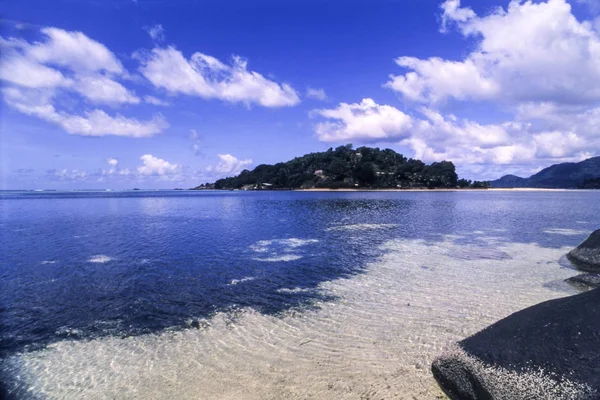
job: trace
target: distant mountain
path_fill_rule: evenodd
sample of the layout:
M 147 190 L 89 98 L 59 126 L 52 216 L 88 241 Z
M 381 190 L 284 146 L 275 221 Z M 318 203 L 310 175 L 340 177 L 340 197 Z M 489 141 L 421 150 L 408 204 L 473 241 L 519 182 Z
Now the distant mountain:
M 390 149 L 364 147 L 355 148 L 350 144 L 323 152 L 312 153 L 273 165 L 259 165 L 252 171 L 244 170 L 238 176 L 221 179 L 213 183 L 207 183 L 199 186 L 194 189 L 229 189 L 262 190 L 313 188 L 434 188 L 487 188 L 489 183 L 458 179 L 454 164 L 447 161 L 437 162 L 427 165 L 420 160 L 410 159 Z
M 536 188 L 595 188 L 600 177 L 600 157 L 595 157 L 576 163 L 565 163 L 555 164 L 542 170 L 528 178 L 523 178 L 513 175 L 506 175 L 496 180 L 490 182 L 492 188 L 521 188 L 525 187 Z
M 512 188 L 525 187 L 528 179 L 509 174 L 502 177 L 496 180 L 490 182 L 492 188 Z

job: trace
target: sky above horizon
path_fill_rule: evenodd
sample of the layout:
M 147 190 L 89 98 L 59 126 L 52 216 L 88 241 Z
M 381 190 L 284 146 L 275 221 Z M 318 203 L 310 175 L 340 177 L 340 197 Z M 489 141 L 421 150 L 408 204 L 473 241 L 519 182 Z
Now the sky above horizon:
M 188 188 L 264 164 L 270 164 L 349 143 L 391 149 L 426 162 L 453 161 L 461 178 L 491 180 L 510 173 L 526 177 L 552 164 L 600 156 L 600 0 L 495 1 L 441 0 L 257 0 L 253 1 L 121 0 L 6 0 L 0 4 L 0 76 L 2 99 L 0 110 L 0 189 L 149 188 Z

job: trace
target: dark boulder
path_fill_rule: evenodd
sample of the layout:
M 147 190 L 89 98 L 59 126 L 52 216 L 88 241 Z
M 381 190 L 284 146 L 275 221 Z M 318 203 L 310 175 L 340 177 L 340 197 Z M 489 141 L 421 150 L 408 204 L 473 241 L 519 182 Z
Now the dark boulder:
M 581 274 L 567 279 L 564 281 L 578 288 L 586 289 L 595 288 L 600 288 L 600 273 L 587 273 L 585 274 Z
M 439 385 L 451 399 L 600 399 L 600 288 L 573 296 L 544 302 L 513 314 L 466 339 L 434 361 L 431 370 Z
M 578 246 L 567 254 L 567 256 L 572 263 L 581 270 L 589 272 L 600 272 L 600 229 L 590 234 L 588 238 Z

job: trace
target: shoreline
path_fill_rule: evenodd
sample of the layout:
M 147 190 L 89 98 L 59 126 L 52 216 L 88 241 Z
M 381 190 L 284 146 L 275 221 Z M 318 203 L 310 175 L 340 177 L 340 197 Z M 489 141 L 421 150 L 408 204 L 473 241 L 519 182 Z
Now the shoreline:
M 564 189 L 542 188 L 498 188 L 476 189 L 467 189 L 445 188 L 429 189 L 425 188 L 421 189 L 420 188 L 398 189 L 382 189 L 354 188 L 342 188 L 338 189 L 328 188 L 313 188 L 309 189 L 291 189 L 291 191 L 306 192 L 452 192 L 475 191 L 479 192 L 490 191 L 522 191 L 526 192 L 533 191 L 542 191 L 557 192 L 572 191 L 585 190 L 583 189 Z

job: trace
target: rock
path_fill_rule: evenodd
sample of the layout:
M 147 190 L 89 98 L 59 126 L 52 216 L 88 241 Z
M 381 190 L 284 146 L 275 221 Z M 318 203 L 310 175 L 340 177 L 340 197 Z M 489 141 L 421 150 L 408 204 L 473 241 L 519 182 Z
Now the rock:
M 433 362 L 432 372 L 439 385 L 451 399 L 567 399 L 584 400 L 600 398 L 600 289 L 594 289 L 582 294 L 544 302 L 513 314 L 460 342 Z
M 600 228 L 592 233 L 590 235 L 587 239 L 574 249 L 567 254 L 567 256 L 572 263 L 581 270 L 589 272 L 600 272 Z
M 596 288 L 600 288 L 600 273 L 588 273 L 582 274 L 567 279 L 564 281 L 574 286 L 579 287 L 585 289 Z

